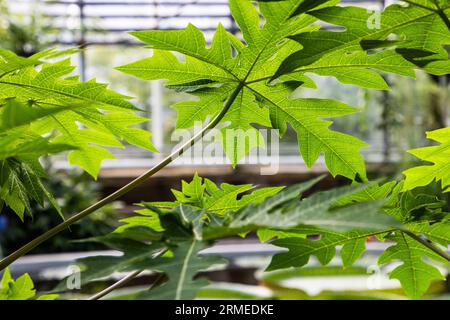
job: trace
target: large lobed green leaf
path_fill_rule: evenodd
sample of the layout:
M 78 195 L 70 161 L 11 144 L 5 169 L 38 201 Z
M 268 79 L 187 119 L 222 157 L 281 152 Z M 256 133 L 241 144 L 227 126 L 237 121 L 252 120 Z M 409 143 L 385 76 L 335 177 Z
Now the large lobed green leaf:
M 424 258 L 433 259 L 439 262 L 448 264 L 448 262 L 438 255 L 423 245 L 403 233 L 391 235 L 390 239 L 394 240 L 396 244 L 388 248 L 379 258 L 379 263 L 383 264 L 397 260 L 401 260 L 402 264 L 390 272 L 390 278 L 394 278 L 400 281 L 405 292 L 411 298 L 416 299 L 425 294 L 430 285 L 433 280 L 444 280 L 445 278 L 439 270 L 427 261 L 424 261 Z
M 259 188 L 255 190 L 255 186 L 249 184 L 239 185 L 235 185 L 224 183 L 219 186 L 209 179 L 200 177 L 196 172 L 191 182 L 182 181 L 182 186 L 181 190 L 171 189 L 176 199 L 174 202 L 155 202 L 147 203 L 146 205 L 164 208 L 174 208 L 181 204 L 187 204 L 199 210 L 203 209 L 209 212 L 222 215 L 228 212 L 234 212 L 243 207 L 249 204 L 256 205 L 263 201 L 267 198 L 280 192 L 285 187 L 273 187 Z
M 324 154 L 326 163 L 333 175 L 342 175 L 352 179 L 366 179 L 364 162 L 358 150 L 367 145 L 356 138 L 328 129 L 332 122 L 321 119 L 347 115 L 357 110 L 337 101 L 322 99 L 290 99 L 290 95 L 296 87 L 313 85 L 312 81 L 304 75 L 280 77 L 278 86 L 270 82 L 283 60 L 302 46 L 287 37 L 315 31 L 318 27 L 312 24 L 317 19 L 304 13 L 334 4 L 337 1 L 320 1 L 316 2 L 297 0 L 275 1 L 262 1 L 258 3 L 259 12 L 250 0 L 229 0 L 231 12 L 242 33 L 243 41 L 225 31 L 220 24 L 208 48 L 202 32 L 192 25 L 183 30 L 165 31 L 158 30 L 134 32 L 130 33 L 153 48 L 152 57 L 120 67 L 119 70 L 146 80 L 165 79 L 169 88 L 188 92 L 197 99 L 174 104 L 178 114 L 177 128 L 193 127 L 195 121 L 204 122 L 208 117 L 218 115 L 231 92 L 241 84 L 245 84 L 222 121 L 227 127 L 221 129 L 223 134 L 228 129 L 233 129 L 236 135 L 227 138 L 224 134 L 221 141 L 225 151 L 233 165 L 237 164 L 252 148 L 264 146 L 264 142 L 255 125 L 277 128 L 282 136 L 288 123 L 297 131 L 300 151 L 309 168 L 316 162 L 320 154 Z M 264 18 L 264 23 L 261 28 L 260 12 Z M 182 61 L 173 52 L 183 55 Z M 249 141 L 246 136 L 256 137 Z M 404 65 L 398 68 L 408 69 Z
M 380 14 L 380 25 L 376 24 L 376 13 L 360 8 L 348 6 L 344 7 L 334 6 L 339 1 L 307 1 L 297 0 L 275 1 L 258 1 L 258 10 L 250 0 L 230 0 L 229 5 L 233 16 L 240 29 L 242 41 L 219 26 L 208 48 L 203 33 L 191 24 L 184 30 L 170 31 L 142 31 L 130 33 L 153 48 L 153 57 L 122 66 L 119 70 L 146 80 L 166 79 L 168 88 L 189 92 L 196 99 L 179 103 L 173 106 L 178 112 L 177 128 L 190 128 L 197 121 L 203 122 L 210 117 L 218 114 L 229 96 L 239 84 L 245 84 L 222 121 L 229 126 L 221 129 L 224 135 L 228 128 L 236 131 L 234 136 L 222 138 L 221 142 L 228 157 L 233 165 L 237 164 L 251 149 L 264 146 L 264 142 L 254 125 L 278 128 L 281 137 L 289 124 L 297 131 L 300 152 L 307 166 L 311 167 L 322 153 L 332 175 L 342 175 L 352 179 L 365 179 L 364 161 L 358 151 L 367 145 L 356 138 L 328 129 L 333 122 L 322 119 L 347 115 L 357 110 L 337 101 L 322 99 L 292 99 L 291 94 L 296 87 L 310 87 L 315 85 L 305 74 L 312 73 L 322 76 L 335 76 L 341 83 L 356 85 L 367 88 L 387 90 L 388 86 L 380 73 L 393 73 L 414 78 L 416 69 L 421 68 L 430 73 L 439 75 L 448 73 L 450 66 L 444 46 L 450 43 L 450 34 L 447 23 L 448 3 L 437 4 L 433 2 L 413 3 L 406 7 L 395 5 L 389 6 Z M 344 31 L 322 31 L 313 23 L 318 20 L 344 27 Z M 398 36 L 395 40 L 390 39 L 391 34 Z M 262 24 L 259 13 L 265 18 Z
M 349 83 L 373 88 L 382 89 L 386 87 L 383 80 L 372 70 L 387 72 L 407 76 L 414 76 L 413 66 L 422 67 L 428 72 L 440 75 L 448 73 L 449 69 L 448 52 L 442 47 L 450 43 L 450 30 L 443 17 L 448 17 L 450 4 L 446 3 L 438 11 L 433 1 L 424 1 L 426 6 L 420 6 L 411 2 L 409 6 L 393 5 L 389 6 L 383 11 L 379 13 L 379 21 L 376 13 L 362 8 L 348 6 L 344 7 L 334 6 L 308 12 L 309 15 L 333 25 L 344 27 L 346 30 L 328 31 L 321 31 L 296 35 L 291 38 L 301 44 L 303 48 L 290 56 L 284 61 L 277 73 L 282 74 L 288 72 L 312 72 L 322 75 L 334 76 L 343 83 Z M 397 35 L 397 41 L 392 40 L 391 34 Z M 351 78 L 346 76 L 352 71 Z M 382 48 L 386 50 L 375 50 Z
M 417 166 L 404 171 L 405 181 L 403 188 L 404 191 L 427 185 L 435 180 L 440 181 L 441 185 L 444 190 L 450 185 L 450 127 L 437 130 L 426 133 L 428 138 L 440 143 L 439 145 L 415 149 L 408 151 L 413 155 L 425 161 L 433 163 L 432 165 L 427 165 Z
M 9 267 L 4 272 L 1 280 L 0 287 L 0 300 L 27 300 L 36 299 L 36 291 L 34 287 L 34 284 L 29 274 L 24 274 L 17 279 L 13 279 Z M 46 294 L 38 296 L 37 300 L 54 300 L 58 298 L 58 295 L 52 294 Z
M 200 272 L 209 269 L 212 265 L 219 264 L 224 264 L 226 260 L 216 257 L 203 257 L 199 256 L 199 252 L 207 247 L 207 243 L 193 239 L 190 241 L 178 243 L 177 247 L 172 250 L 173 258 L 162 257 L 154 261 L 153 269 L 164 272 L 168 277 L 167 281 L 160 285 L 147 291 L 141 293 L 136 297 L 140 299 L 167 300 L 190 300 L 196 297 L 197 292 L 210 283 L 205 279 L 195 279 L 194 277 Z
M 147 270 L 164 273 L 165 283 L 158 282 L 149 289 L 138 293 L 135 297 L 145 299 L 191 299 L 199 289 L 209 282 L 195 278 L 197 274 L 216 264 L 223 263 L 221 259 L 203 256 L 200 252 L 221 238 L 246 234 L 252 231 L 274 229 L 278 238 L 283 231 L 288 236 L 315 234 L 322 232 L 329 238 L 323 249 L 317 249 L 319 257 L 324 250 L 328 250 L 328 258 L 337 244 L 346 244 L 342 252 L 346 265 L 353 263 L 364 250 L 364 241 L 367 236 L 396 225 L 396 221 L 379 212 L 381 204 L 372 202 L 346 205 L 336 208 L 332 205 L 344 197 L 357 193 L 368 186 L 359 186 L 347 187 L 316 194 L 302 201 L 299 196 L 319 181 L 322 177 L 281 190 L 259 189 L 236 200 L 236 195 L 233 190 L 243 191 L 237 186 L 229 185 L 221 190 L 214 185 L 213 190 L 221 195 L 227 195 L 227 188 L 232 196 L 229 205 L 216 200 L 215 196 L 204 193 L 210 188 L 208 180 L 195 175 L 191 183 L 183 182 L 182 191 L 174 192 L 177 196 L 177 203 L 144 204 L 147 208 L 139 211 L 139 216 L 129 217 L 122 221 L 126 223 L 110 235 L 93 239 L 124 253 L 119 256 L 99 256 L 82 259 L 77 262 L 83 266 L 82 285 L 111 275 L 115 272 L 129 272 L 139 270 Z M 315 252 L 304 252 L 303 261 Z M 56 290 L 65 289 L 65 281 Z M 319 229 L 310 225 L 317 225 L 324 228 Z M 211 198 L 216 205 L 210 206 Z
M 275 234 L 279 238 L 271 243 L 277 246 L 289 249 L 288 252 L 275 255 L 272 259 L 270 264 L 266 270 L 268 271 L 293 267 L 301 267 L 307 264 L 312 255 L 316 256 L 320 263 L 324 265 L 328 264 L 336 255 L 336 247 L 341 245 L 340 256 L 345 267 L 350 267 L 357 261 L 365 250 L 365 244 L 368 237 L 374 235 L 376 232 L 360 231 L 353 231 L 341 233 L 318 229 L 301 227 L 292 230 L 286 235 Z M 308 239 L 302 237 L 305 235 L 317 235 L 320 234 L 320 239 Z
M 62 217 L 61 211 L 52 197 L 44 187 L 41 179 L 45 177 L 45 173 L 39 161 L 40 157 L 67 151 L 70 163 L 81 167 L 93 176 L 97 176 L 102 160 L 115 157 L 105 147 L 124 147 L 121 140 L 156 152 L 149 138 L 150 133 L 134 126 L 148 120 L 135 114 L 137 109 L 129 102 L 129 98 L 108 89 L 106 85 L 95 81 L 81 82 L 71 75 L 75 67 L 70 65 L 70 59 L 65 59 L 55 62 L 46 62 L 71 54 L 74 50 L 59 51 L 55 50 L 44 51 L 28 58 L 20 57 L 4 49 L 0 49 L 0 207 L 5 204 L 15 211 L 23 221 L 25 211 L 30 211 L 30 200 L 36 201 L 42 205 L 44 200 L 49 201 Z
M 80 166 L 96 178 L 101 163 L 104 159 L 113 158 L 111 152 L 99 146 L 123 147 L 120 140 L 154 151 L 155 150 L 149 139 L 150 133 L 132 126 L 148 120 L 134 114 L 137 109 L 129 102 L 129 98 L 108 89 L 106 84 L 97 83 L 95 79 L 85 82 L 81 82 L 71 75 L 75 68 L 70 65 L 70 60 L 66 59 L 53 63 L 31 61 L 41 66 L 40 70 L 22 64 L 20 68 L 16 66 L 18 57 L 9 52 L 5 53 L 1 51 L 0 55 L 4 60 L 0 65 L 7 70 L 14 68 L 13 72 L 5 72 L 0 78 L 0 101 L 7 101 L 13 97 L 23 105 L 20 110 L 25 113 L 18 119 L 18 111 L 9 106 L 2 104 L 0 111 L 1 125 L 3 129 L 1 135 L 16 135 L 25 132 L 43 135 L 56 132 L 55 136 L 51 139 L 51 143 L 69 145 L 75 150 L 69 152 L 68 158 L 71 163 Z

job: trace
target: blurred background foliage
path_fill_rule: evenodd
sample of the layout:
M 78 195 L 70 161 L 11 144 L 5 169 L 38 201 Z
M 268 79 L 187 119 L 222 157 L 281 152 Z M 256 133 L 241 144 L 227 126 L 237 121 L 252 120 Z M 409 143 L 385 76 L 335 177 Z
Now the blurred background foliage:
M 92 242 L 74 243 L 73 239 L 83 239 L 106 234 L 114 230 L 118 225 L 118 217 L 121 207 L 120 202 L 116 202 L 103 208 L 72 226 L 70 229 L 49 240 L 42 246 L 35 248 L 34 253 L 64 252 L 97 250 L 103 247 Z M 68 217 L 86 208 L 100 199 L 99 185 L 93 181 L 88 175 L 80 170 L 70 170 L 64 171 L 52 169 L 49 164 L 47 168 L 48 178 L 46 182 L 46 187 L 56 200 L 67 218 Z M 3 255 L 7 255 L 46 231 L 60 223 L 56 217 L 55 209 L 47 202 L 43 208 L 35 202 L 32 206 L 33 217 L 26 215 L 23 223 L 9 208 L 5 208 L 0 220 L 0 242 Z
M 31 13 L 25 16 L 19 15 L 12 15 L 5 0 L 0 0 L 0 47 L 10 50 L 21 56 L 28 57 L 50 46 L 52 44 L 48 42 L 48 35 L 56 32 L 56 30 L 46 23 L 44 16 L 35 8 L 32 7 Z

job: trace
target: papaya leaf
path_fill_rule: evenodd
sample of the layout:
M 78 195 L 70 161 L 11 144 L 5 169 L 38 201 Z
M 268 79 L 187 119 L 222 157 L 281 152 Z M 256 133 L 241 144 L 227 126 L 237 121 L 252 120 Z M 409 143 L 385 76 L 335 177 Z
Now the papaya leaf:
M 112 249 L 122 252 L 122 255 L 101 255 L 78 259 L 75 263 L 80 267 L 82 271 L 80 279 L 80 285 L 83 286 L 90 282 L 106 278 L 117 272 L 127 272 L 139 270 L 145 262 L 151 259 L 165 248 L 161 243 L 147 244 L 143 242 L 130 239 L 123 235 L 113 233 L 105 236 L 83 240 L 84 241 L 92 241 L 100 243 Z M 63 279 L 53 291 L 56 292 L 67 291 L 67 279 Z
M 448 262 L 423 245 L 403 233 L 399 233 L 389 237 L 397 243 L 389 248 L 379 257 L 379 264 L 383 264 L 401 259 L 402 264 L 394 269 L 390 274 L 390 278 L 394 278 L 400 281 L 405 292 L 410 298 L 417 299 L 426 293 L 432 281 L 437 280 L 444 280 L 445 278 L 437 268 L 431 265 L 428 261 L 424 261 L 424 258 L 432 259 L 439 262 Z
M 202 226 L 201 219 L 202 213 L 189 206 L 181 205 L 169 214 L 160 212 L 160 224 L 164 229 L 164 239 L 171 239 L 166 243 L 155 238 L 153 244 L 148 244 L 148 238 L 136 239 L 136 234 L 131 232 L 132 227 L 105 236 L 86 240 L 99 242 L 113 249 L 121 251 L 123 255 L 89 257 L 77 260 L 77 264 L 82 267 L 81 285 L 109 277 L 116 272 L 130 272 L 140 270 L 149 270 L 155 272 L 163 272 L 168 279 L 165 283 L 150 286 L 150 289 L 141 292 L 137 295 L 138 299 L 193 299 L 197 291 L 208 284 L 209 281 L 193 279 L 198 272 L 208 269 L 212 265 L 225 263 L 224 259 L 213 257 L 205 257 L 199 256 L 199 252 L 209 246 L 208 242 L 199 240 L 198 231 Z M 54 290 L 55 292 L 68 290 L 64 279 Z
M 366 180 L 365 166 L 363 158 L 358 154 L 358 150 L 368 145 L 354 137 L 330 130 L 331 121 L 322 120 L 320 118 L 341 116 L 356 112 L 356 109 L 338 101 L 326 99 L 289 99 L 290 89 L 283 85 L 271 87 L 258 83 L 250 86 L 253 92 L 262 99 L 263 103 L 268 106 L 273 127 L 279 129 L 281 134 L 284 134 L 287 128 L 286 123 L 290 123 L 297 133 L 298 137 L 300 152 L 306 165 L 310 167 L 316 162 L 322 152 L 325 154 L 325 161 L 330 172 L 334 176 L 340 174 L 347 177 L 359 177 Z
M 93 80 L 84 83 L 70 75 L 75 67 L 71 66 L 69 58 L 54 62 L 46 62 L 72 54 L 78 50 L 70 49 L 61 51 L 49 50 L 38 53 L 28 58 L 20 57 L 5 49 L 0 50 L 0 201 L 0 206 L 6 203 L 23 221 L 25 212 L 30 210 L 30 200 L 35 201 L 42 205 L 44 200 L 49 202 L 62 217 L 62 212 L 41 181 L 46 175 L 39 161 L 41 157 L 68 151 L 68 159 L 73 164 L 79 165 L 93 176 L 97 176 L 102 160 L 113 157 L 111 152 L 102 147 L 110 146 L 123 148 L 121 140 L 156 152 L 149 138 L 151 133 L 132 127 L 148 120 L 134 114 L 137 109 L 129 102 L 129 98 L 108 89 L 106 85 L 97 83 Z
M 0 291 L 0 300 L 30 300 L 36 298 L 36 291 L 34 287 L 34 284 L 29 274 L 24 274 L 17 279 L 13 279 L 9 268 L 5 268 L 1 282 Z M 53 295 L 42 295 L 37 298 L 37 300 L 54 300 L 58 298 L 58 295 L 51 294 Z
M 378 231 L 394 227 L 402 227 L 400 223 L 382 212 L 382 208 L 385 201 L 370 201 L 337 208 L 333 206 L 334 202 L 348 195 L 359 191 L 368 186 L 349 186 L 317 193 L 301 201 L 299 194 L 314 185 L 318 180 L 314 180 L 289 187 L 274 196 L 268 198 L 257 206 L 246 206 L 234 214 L 225 216 L 223 220 L 215 220 L 203 230 L 203 239 L 211 239 L 265 229 L 279 230 L 283 233 L 290 234 L 291 228 L 307 225 L 338 232 L 355 231 Z
M 407 228 L 416 234 L 425 236 L 426 238 L 443 246 L 447 248 L 450 243 L 450 221 L 444 219 L 444 221 L 433 223 L 429 221 L 412 222 L 407 224 Z
M 319 261 L 323 265 L 327 265 L 336 255 L 336 247 L 341 245 L 340 256 L 344 266 L 348 267 L 352 266 L 365 250 L 365 243 L 368 237 L 373 235 L 374 232 L 353 231 L 342 233 L 334 232 L 312 228 L 302 228 L 291 230 L 291 233 L 285 238 L 281 238 L 271 242 L 271 244 L 288 249 L 290 251 L 277 254 L 272 258 L 271 262 L 266 270 L 269 271 L 292 267 L 301 267 L 307 264 L 313 254 Z M 316 240 L 293 236 L 296 230 L 299 236 L 308 234 L 315 235 L 320 234 L 320 238 Z
M 228 212 L 234 212 L 249 204 L 257 205 L 267 198 L 280 192 L 285 187 L 269 187 L 257 189 L 251 184 L 239 185 L 235 185 L 224 183 L 219 186 L 207 178 L 200 178 L 196 172 L 191 182 L 182 181 L 182 186 L 181 191 L 173 189 L 172 192 L 177 200 L 170 202 L 152 202 L 147 205 L 163 208 L 174 208 L 180 204 L 187 204 L 195 208 L 204 210 L 211 213 L 222 215 Z
M 10 158 L 11 159 L 0 160 L 0 203 L 4 203 L 10 207 L 20 218 L 23 222 L 25 211 L 32 215 L 30 201 L 32 200 L 43 206 L 46 199 L 55 209 L 62 219 L 64 219 L 61 209 L 54 198 L 47 190 L 40 179 L 45 177 L 45 173 L 40 163 L 32 160 L 23 159 L 20 161 Z
M 154 260 L 153 263 L 149 263 L 149 268 L 156 271 L 164 272 L 168 280 L 160 285 L 147 291 L 143 292 L 136 297 L 139 299 L 168 300 L 186 300 L 195 298 L 197 292 L 210 283 L 205 279 L 201 279 L 194 278 L 199 272 L 204 271 L 215 265 L 225 263 L 224 259 L 216 257 L 205 257 L 199 256 L 199 252 L 208 246 L 205 242 L 194 240 L 186 242 L 180 242 L 175 249 L 172 249 L 173 256 L 169 258 L 163 257 Z
M 195 99 L 178 103 L 173 106 L 178 112 L 177 128 L 190 128 L 197 121 L 203 123 L 210 117 L 219 114 L 230 94 L 237 88 L 242 87 L 220 123 L 229 125 L 221 129 L 222 135 L 220 141 L 232 165 L 236 165 L 251 149 L 264 146 L 264 140 L 256 126 L 271 127 L 278 130 L 282 136 L 289 122 L 297 132 L 300 151 L 308 167 L 312 166 L 321 154 L 325 155 L 326 164 L 334 176 L 339 174 L 352 179 L 366 179 L 363 157 L 358 152 L 366 144 L 356 138 L 328 129 L 332 122 L 321 119 L 351 114 L 357 110 L 337 101 L 314 99 L 288 99 L 294 89 L 300 86 L 314 86 L 312 82 L 306 75 L 280 77 L 281 84 L 274 87 L 269 81 L 279 68 L 284 59 L 301 48 L 300 44 L 288 38 L 300 34 L 314 32 L 319 27 L 313 24 L 317 19 L 308 13 L 315 9 L 321 9 L 334 5 L 337 1 L 309 1 L 295 0 L 258 2 L 258 10 L 250 0 L 229 0 L 231 12 L 241 32 L 242 40 L 226 32 L 220 24 L 208 48 L 201 30 L 190 24 L 184 30 L 155 30 L 130 32 L 153 49 L 151 57 L 117 68 L 121 71 L 146 80 L 166 79 L 168 88 L 189 92 Z M 409 62 L 403 59 L 399 69 L 404 69 Z M 379 79 L 375 86 L 386 88 Z M 230 137 L 225 134 L 231 130 L 234 134 Z M 262 25 L 260 15 L 265 18 Z M 348 72 L 345 78 L 352 78 Z M 366 75 L 361 75 L 368 82 Z
M 0 108 L 0 125 L 12 132 L 8 134 L 16 134 L 17 126 L 28 132 L 40 135 L 46 135 L 57 132 L 50 142 L 59 145 L 71 145 L 73 150 L 69 152 L 68 157 L 71 164 L 79 165 L 95 178 L 98 173 L 101 162 L 105 159 L 113 158 L 111 152 L 101 147 L 115 147 L 124 148 L 120 140 L 152 151 L 156 151 L 149 139 L 150 133 L 140 129 L 131 127 L 148 120 L 133 113 L 138 110 L 129 102 L 129 98 L 113 91 L 109 90 L 105 84 L 97 83 L 95 79 L 85 82 L 80 82 L 75 78 L 70 76 L 75 67 L 70 65 L 70 59 L 65 59 L 54 63 L 42 62 L 33 58 L 30 67 L 15 61 L 19 58 L 4 60 L 4 68 L 9 70 L 14 68 L 14 72 L 7 72 L 0 79 L 0 100 L 7 101 L 14 97 L 18 101 L 27 104 L 19 110 L 27 109 L 18 121 L 16 116 L 19 111 L 17 105 L 13 106 L 9 105 Z M 37 63 L 41 66 L 40 70 L 33 68 Z
M 52 59 L 73 54 L 79 51 L 78 49 L 71 48 L 64 50 L 49 49 L 37 53 L 27 58 L 21 57 L 10 51 L 0 47 L 0 79 L 7 74 L 15 72 L 29 67 L 38 65 L 42 64 L 45 60 Z
M 345 30 L 329 31 L 325 30 L 312 33 L 304 33 L 290 37 L 301 44 L 303 48 L 290 56 L 283 62 L 276 75 L 280 75 L 290 72 L 312 72 L 321 75 L 335 76 L 339 81 L 364 87 L 379 89 L 386 89 L 386 84 L 373 70 L 398 74 L 405 76 L 414 76 L 414 68 L 422 68 L 429 73 L 440 75 L 447 73 L 449 69 L 448 53 L 443 47 L 450 43 L 450 32 L 445 20 L 448 20 L 448 4 L 437 9 L 431 1 L 426 1 L 427 5 L 423 6 L 413 2 L 408 6 L 393 5 L 389 6 L 382 12 L 375 12 L 361 8 L 349 6 L 343 7 L 333 6 L 307 12 L 312 16 L 327 23 L 345 28 Z M 392 42 L 388 37 L 395 33 L 401 40 Z M 366 50 L 386 49 L 370 53 Z M 416 27 L 420 22 L 421 28 Z
M 405 176 L 405 181 L 403 187 L 403 191 L 411 190 L 417 187 L 428 185 L 430 183 L 435 180 L 441 183 L 442 189 L 449 191 L 447 186 L 450 186 L 450 128 L 444 128 L 426 133 L 428 138 L 441 144 L 436 146 L 426 147 L 410 150 L 409 152 L 415 156 L 425 161 L 433 163 L 432 165 L 417 166 L 403 172 Z

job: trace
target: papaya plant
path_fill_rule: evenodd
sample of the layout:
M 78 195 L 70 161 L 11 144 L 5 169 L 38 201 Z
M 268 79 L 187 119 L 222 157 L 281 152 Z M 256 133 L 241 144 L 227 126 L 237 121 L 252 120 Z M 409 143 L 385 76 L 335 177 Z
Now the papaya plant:
M 231 12 L 240 32 L 235 36 L 219 25 L 209 44 L 202 32 L 191 24 L 181 30 L 150 30 L 130 33 L 151 48 L 151 57 L 116 68 L 123 72 L 144 80 L 164 80 L 167 88 L 190 95 L 192 99 L 177 103 L 173 106 L 178 115 L 176 126 L 180 129 L 193 127 L 196 120 L 205 123 L 202 130 L 140 177 L 86 209 L 68 218 L 2 260 L 0 270 L 59 232 L 137 187 L 182 154 L 216 127 L 237 132 L 231 139 L 225 135 L 216 137 L 234 167 L 253 149 L 264 146 L 264 138 L 257 129 L 261 126 L 277 130 L 281 139 L 289 125 L 296 131 L 300 155 L 307 167 L 312 167 L 322 154 L 331 175 L 349 178 L 351 185 L 302 197 L 303 193 L 317 183 L 320 178 L 285 188 L 277 187 L 256 189 L 251 185 L 219 185 L 195 175 L 191 182 L 183 182 L 181 191 L 174 191 L 175 202 L 142 203 L 136 215 L 125 219 L 122 226 L 109 235 L 93 239 L 122 252 L 122 256 L 92 257 L 78 261 L 83 267 L 82 285 L 118 272 L 129 272 L 129 276 L 91 297 L 99 299 L 148 269 L 161 274 L 154 283 L 132 295 L 139 299 L 191 299 L 207 282 L 198 273 L 214 265 L 227 263 L 223 259 L 201 255 L 201 251 L 220 239 L 231 236 L 244 236 L 255 232 L 261 240 L 289 250 L 273 256 L 267 270 L 304 266 L 313 255 L 324 266 L 336 255 L 336 247 L 341 246 L 340 255 L 345 268 L 354 264 L 365 250 L 366 239 L 373 237 L 391 244 L 379 258 L 379 264 L 402 261 L 389 275 L 399 280 L 407 296 L 418 299 L 425 294 L 432 281 L 445 278 L 436 263 L 448 268 L 450 257 L 445 249 L 450 241 L 449 207 L 444 195 L 450 185 L 448 144 L 450 131 L 446 128 L 428 133 L 428 137 L 441 144 L 410 151 L 413 155 L 432 164 L 407 169 L 403 181 L 369 182 L 361 149 L 369 146 L 355 137 L 333 130 L 331 119 L 355 113 L 357 109 L 338 100 L 295 97 L 296 90 L 316 87 L 313 75 L 334 77 L 342 84 L 377 90 L 390 90 L 382 75 L 388 73 L 413 78 L 418 70 L 437 76 L 446 75 L 450 70 L 447 47 L 450 43 L 450 0 L 413 0 L 388 6 L 381 13 L 351 6 L 339 6 L 339 0 L 228 0 Z M 132 126 L 148 120 L 134 114 L 138 109 L 124 96 L 93 80 L 81 82 L 72 74 L 73 68 L 64 56 L 73 52 L 49 50 L 24 59 L 1 49 L 0 74 L 1 200 L 21 217 L 29 210 L 29 201 L 54 201 L 40 181 L 45 175 L 38 161 L 40 157 L 66 151 L 69 162 L 82 168 L 94 177 L 98 174 L 102 160 L 114 157 L 105 147 L 123 147 L 122 141 L 156 152 L 149 139 L 150 133 Z M 438 182 L 441 192 L 430 192 L 425 187 Z M 257 139 L 245 140 L 241 132 L 252 132 Z M 54 290 L 65 291 L 61 284 Z
M 36 291 L 33 282 L 31 278 L 27 273 L 14 280 L 11 276 L 11 271 L 7 268 L 5 271 L 1 280 L 2 287 L 0 290 L 0 300 L 27 300 L 36 299 Z M 54 294 L 47 294 L 45 295 L 40 295 L 36 300 L 54 300 L 58 298 L 58 295 Z

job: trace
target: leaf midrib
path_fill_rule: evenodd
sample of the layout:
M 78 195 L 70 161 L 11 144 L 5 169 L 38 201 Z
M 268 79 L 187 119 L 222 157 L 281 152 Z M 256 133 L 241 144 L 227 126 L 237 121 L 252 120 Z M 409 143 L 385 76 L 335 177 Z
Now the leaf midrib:
M 364 36 L 358 37 L 351 41 L 347 42 L 342 45 L 328 49 L 319 53 L 309 57 L 310 58 L 320 56 L 324 56 L 331 52 L 343 49 L 344 48 L 351 46 L 360 41 L 368 37 L 371 37 L 376 36 L 379 34 L 383 34 L 401 27 L 412 23 L 423 18 L 434 15 L 434 13 L 428 13 L 430 14 L 425 14 L 419 17 L 415 17 L 415 18 L 396 25 L 390 27 L 385 29 L 382 29 L 376 32 L 365 34 Z M 300 51 L 297 52 L 301 52 L 301 49 Z
M 180 300 L 181 298 L 183 288 L 187 273 L 189 261 L 190 261 L 195 246 L 197 241 L 193 240 L 183 261 L 183 263 L 179 279 L 178 280 L 176 288 L 175 300 Z
M 0 84 L 2 84 L 20 87 L 31 88 L 37 90 L 44 90 L 71 98 L 75 100 L 80 100 L 89 102 L 93 104 L 98 104 L 107 106 L 111 106 L 115 108 L 120 108 L 126 110 L 131 110 L 133 109 L 129 108 L 123 106 L 111 104 L 109 103 L 91 99 L 86 97 L 72 94 L 63 91 L 52 89 L 47 87 L 43 87 L 31 84 L 28 84 L 16 82 L 11 82 L 0 80 Z

